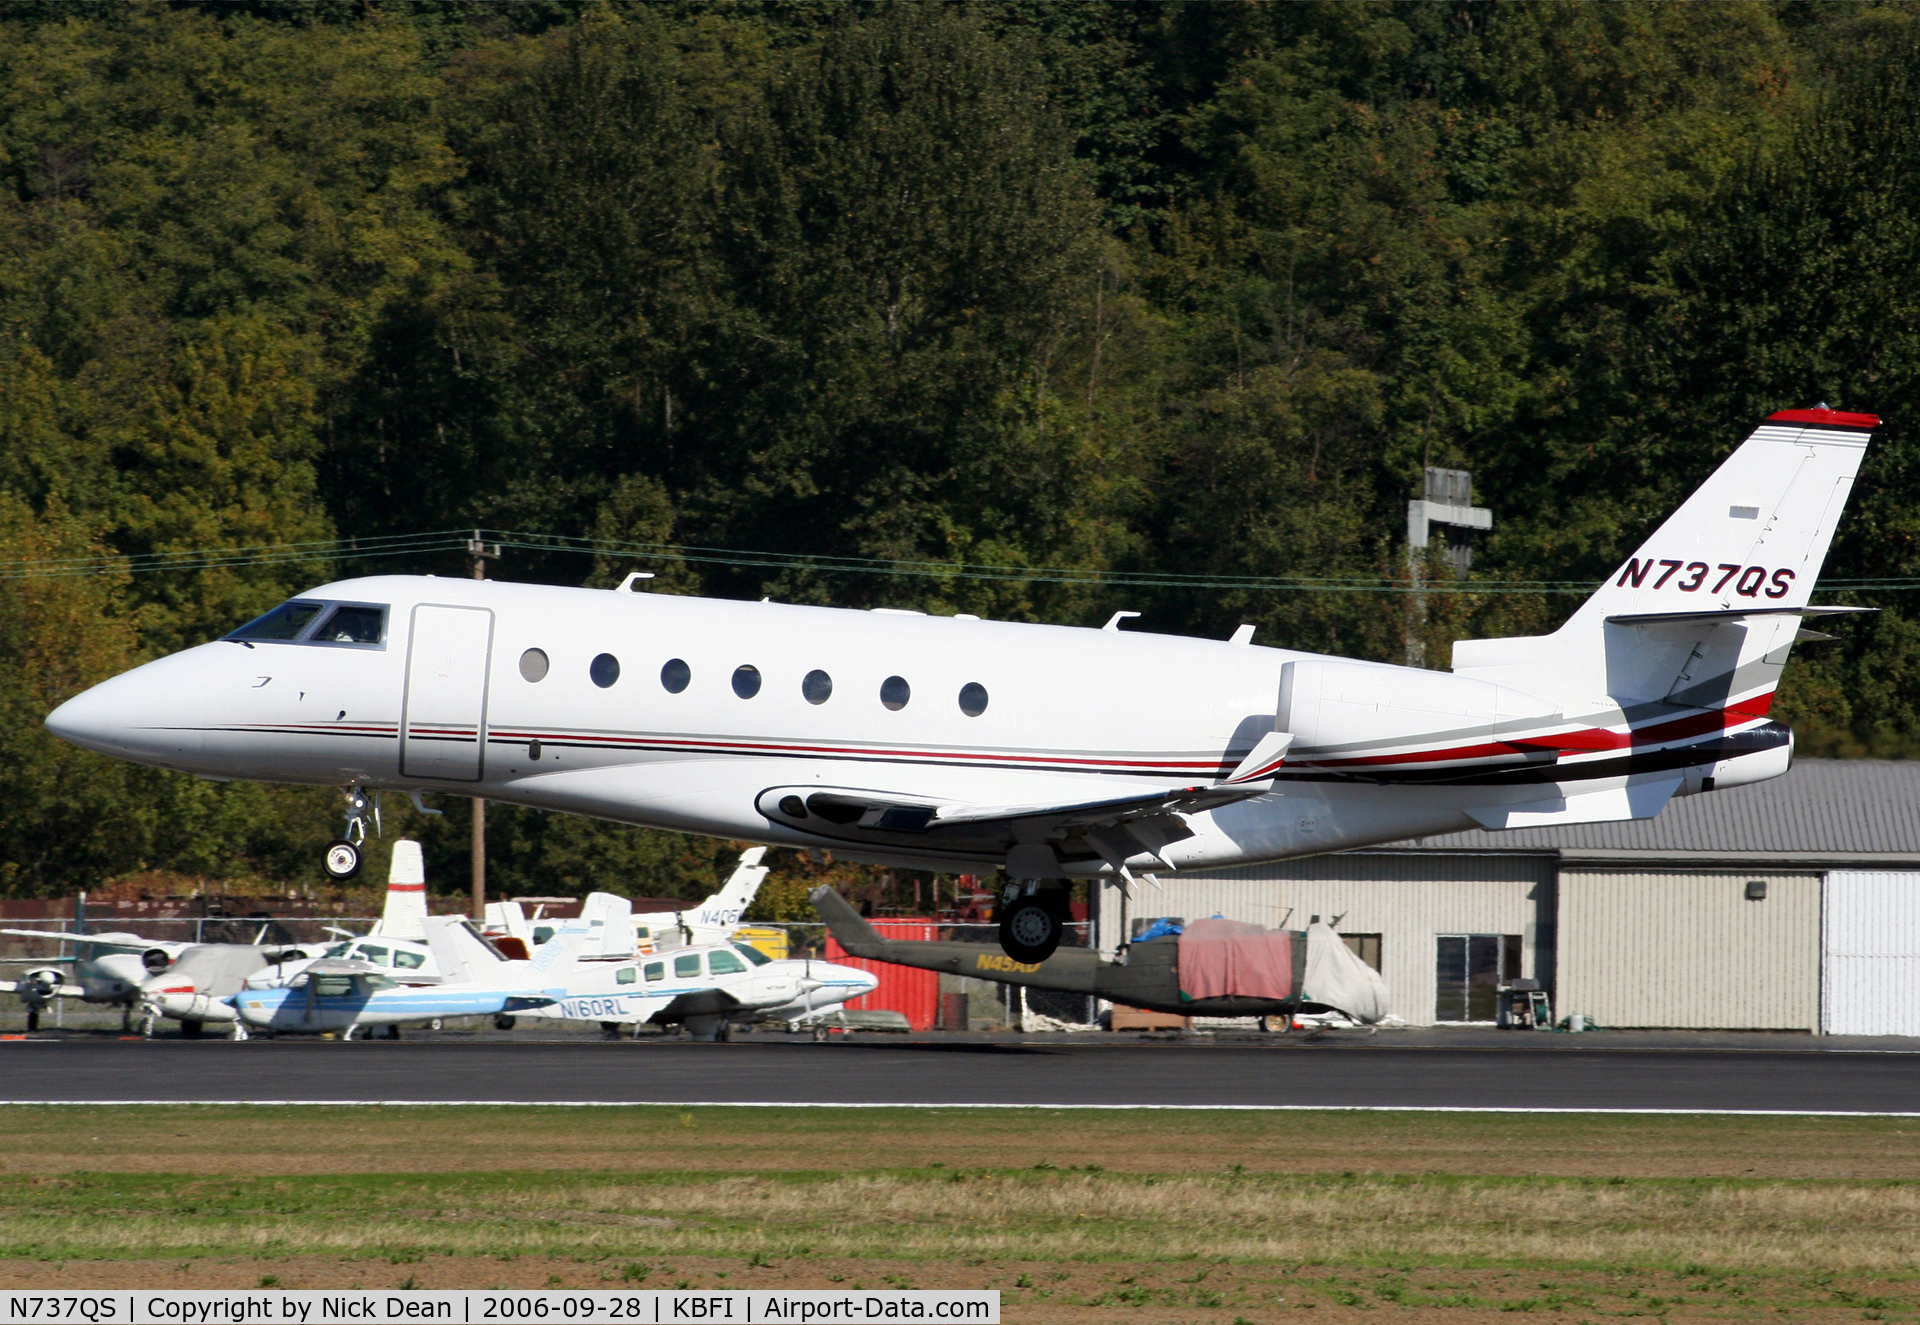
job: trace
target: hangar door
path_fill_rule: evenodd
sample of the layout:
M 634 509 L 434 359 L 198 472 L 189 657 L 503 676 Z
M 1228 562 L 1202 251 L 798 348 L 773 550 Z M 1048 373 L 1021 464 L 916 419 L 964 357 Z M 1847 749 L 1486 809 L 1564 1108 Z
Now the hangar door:
M 1822 914 L 1822 989 L 1821 1030 L 1829 1034 L 1920 1036 L 1920 872 L 1833 871 L 1824 880 Z
M 453 781 L 476 781 L 482 776 L 492 615 L 488 609 L 421 604 L 413 610 L 409 647 L 401 758 L 402 775 Z

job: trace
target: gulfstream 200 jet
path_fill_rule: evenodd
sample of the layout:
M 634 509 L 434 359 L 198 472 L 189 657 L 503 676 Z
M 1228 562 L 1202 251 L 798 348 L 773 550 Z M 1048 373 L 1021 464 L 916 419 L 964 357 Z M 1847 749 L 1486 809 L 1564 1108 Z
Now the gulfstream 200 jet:
M 147 664 L 72 698 L 46 720 L 53 733 L 90 749 L 206 777 L 334 785 L 347 793 L 352 839 L 376 790 L 459 794 L 717 837 L 832 850 L 852 859 L 937 871 L 1003 872 L 1000 938 L 1012 958 L 1037 962 L 1060 940 L 1066 882 L 1245 864 L 1459 831 L 1651 818 L 1675 796 L 1712 792 L 1780 775 L 1791 761 L 1792 733 L 1767 713 L 1802 617 L 1841 609 L 1810 606 L 1810 594 L 1877 418 L 1819 408 L 1774 414 L 1552 635 L 1456 642 L 1447 673 L 1254 646 L 1249 627 L 1222 641 L 1084 628 L 672 596 L 635 591 L 637 575 L 616 591 L 408 576 L 354 579 L 316 587 L 215 641 Z M 342 841 L 329 857 L 336 871 L 354 868 L 354 847 Z

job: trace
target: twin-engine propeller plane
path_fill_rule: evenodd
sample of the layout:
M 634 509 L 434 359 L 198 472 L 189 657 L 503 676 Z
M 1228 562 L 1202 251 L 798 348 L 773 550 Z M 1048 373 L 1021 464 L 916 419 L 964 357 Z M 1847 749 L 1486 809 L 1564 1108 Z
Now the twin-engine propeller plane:
M 1650 818 L 1673 798 L 1773 778 L 1789 767 L 1793 735 L 1767 711 L 1802 618 L 1827 611 L 1809 598 L 1876 419 L 1822 408 L 1774 414 L 1552 635 L 1457 642 L 1448 673 L 1254 646 L 1245 626 L 1225 642 L 1093 629 L 632 593 L 638 574 L 614 591 L 401 575 L 320 585 L 215 641 L 144 665 L 67 701 L 46 720 L 53 733 L 91 749 L 207 777 L 337 785 L 349 795 L 351 838 L 377 790 L 452 793 L 907 867 L 976 873 L 1002 869 L 1001 942 L 1014 959 L 1039 961 L 1060 941 L 1066 881 L 1253 863 L 1455 831 Z

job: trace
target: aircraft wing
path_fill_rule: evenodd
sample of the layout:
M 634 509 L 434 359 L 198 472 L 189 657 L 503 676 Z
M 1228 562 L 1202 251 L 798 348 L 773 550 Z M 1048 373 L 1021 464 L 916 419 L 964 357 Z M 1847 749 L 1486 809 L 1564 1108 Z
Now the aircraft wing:
M 1123 877 L 1131 878 L 1127 862 L 1141 856 L 1166 868 L 1161 849 L 1193 835 L 1183 816 L 1257 797 L 1273 789 L 1270 778 L 1195 785 L 1128 796 L 1049 804 L 976 805 L 860 789 L 776 787 L 762 793 L 757 804 L 769 818 L 820 836 L 848 841 L 907 846 L 922 845 L 947 852 L 976 851 L 991 858 L 1019 850 L 1051 850 L 1057 860 L 1104 861 Z
M 1059 829 L 1106 826 L 1163 814 L 1205 810 L 1257 796 L 1272 788 L 1269 782 L 1233 786 L 1225 784 L 1199 785 L 1148 794 L 1072 803 L 981 806 L 952 804 L 885 793 L 848 790 L 820 790 L 803 797 L 809 815 L 832 823 L 890 833 L 937 835 L 949 830 L 1012 829 L 1019 827 Z
M 111 947 L 160 949 L 175 952 L 193 945 L 176 941 L 154 940 L 127 933 L 76 934 L 71 932 L 6 928 L 0 930 L 0 935 L 47 939 L 56 941 L 93 943 Z

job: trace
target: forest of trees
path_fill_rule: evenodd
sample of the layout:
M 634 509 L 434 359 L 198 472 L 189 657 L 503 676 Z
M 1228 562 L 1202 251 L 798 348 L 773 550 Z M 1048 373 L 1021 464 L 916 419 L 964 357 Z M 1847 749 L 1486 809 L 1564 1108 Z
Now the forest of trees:
M 12 1 L 0 4 L 0 895 L 55 893 L 140 872 L 309 884 L 339 817 L 335 792 L 201 782 L 84 754 L 49 738 L 40 721 L 64 697 L 140 660 L 215 636 L 305 585 L 366 570 L 463 571 L 455 530 L 504 531 L 499 577 L 581 584 L 652 568 L 659 590 L 1094 624 L 1119 607 L 1143 612 L 1138 628 L 1221 636 L 1250 621 L 1260 642 L 1398 661 L 1405 654 L 1405 506 L 1428 464 L 1469 469 L 1496 521 L 1467 580 L 1431 597 L 1427 657 L 1443 667 L 1450 639 L 1549 629 L 1761 416 L 1818 402 L 1884 415 L 1822 592 L 1886 609 L 1797 654 L 1777 708 L 1809 754 L 1907 756 L 1920 740 L 1920 450 L 1920 8 L 1850 3 L 1183 2 L 658 0 L 654 3 Z M 497 806 L 490 819 L 494 886 L 510 891 L 704 892 L 724 845 Z M 464 882 L 465 801 L 425 822 L 389 802 L 389 826 L 421 832 L 442 886 Z

